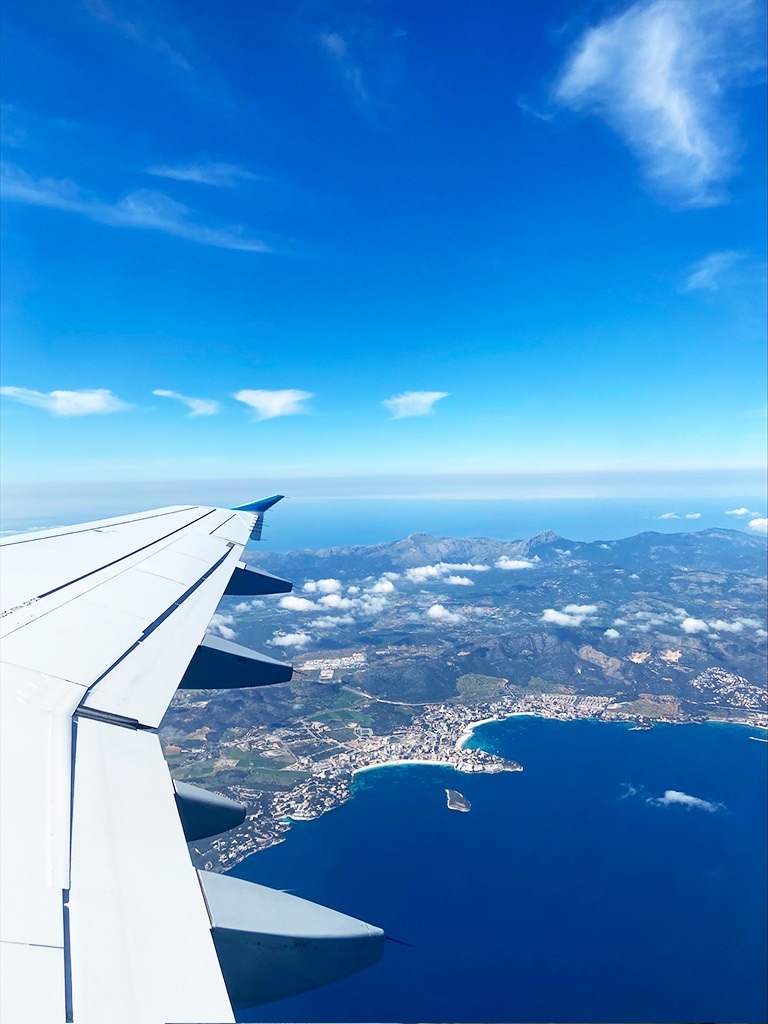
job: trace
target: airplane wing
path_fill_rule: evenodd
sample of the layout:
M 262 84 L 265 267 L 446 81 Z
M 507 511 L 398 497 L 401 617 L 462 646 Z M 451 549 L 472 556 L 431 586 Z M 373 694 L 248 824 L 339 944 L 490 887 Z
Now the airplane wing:
M 292 995 L 377 961 L 384 943 L 382 930 L 297 898 L 237 879 L 194 870 L 186 843 L 240 824 L 246 811 L 233 801 L 171 780 L 156 731 L 177 687 L 218 688 L 266 685 L 291 679 L 290 666 L 236 644 L 204 634 L 222 594 L 254 595 L 288 592 L 291 584 L 245 565 L 240 556 L 252 535 L 259 539 L 264 513 L 281 498 L 276 496 L 233 509 L 180 505 L 123 517 L 7 538 L 0 542 L 0 768 L 0 1019 L 6 1024 L 111 1024 L 234 1021 L 233 1009 Z

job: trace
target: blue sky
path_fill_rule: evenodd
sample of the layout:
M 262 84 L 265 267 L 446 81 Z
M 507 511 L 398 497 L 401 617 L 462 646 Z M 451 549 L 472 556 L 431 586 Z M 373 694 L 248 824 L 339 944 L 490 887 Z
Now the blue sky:
M 650 482 L 689 472 L 752 471 L 757 482 L 765 461 L 765 5 L 744 0 L 634 3 L 281 3 L 97 0 L 67 3 L 5 0 L 3 44 L 2 410 L 3 472 L 7 483 L 252 479 L 289 490 L 291 479 L 345 479 L 344 493 L 376 491 L 375 480 L 409 479 L 424 494 L 433 475 L 475 488 L 478 475 L 647 474 Z

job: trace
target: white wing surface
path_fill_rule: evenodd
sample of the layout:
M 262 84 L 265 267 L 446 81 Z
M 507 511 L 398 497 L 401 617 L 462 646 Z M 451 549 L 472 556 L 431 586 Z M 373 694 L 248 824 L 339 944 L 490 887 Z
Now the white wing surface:
M 248 570 L 239 560 L 252 533 L 260 537 L 262 516 L 278 497 L 233 510 L 186 505 L 3 540 L 0 549 L 1 610 L 0 629 L 2 756 L 0 854 L 1 1020 L 6 1024 L 232 1021 L 232 978 L 227 978 L 208 887 L 190 862 L 183 814 L 155 732 L 178 686 L 256 686 L 290 678 L 291 668 L 225 641 L 205 641 L 205 630 L 223 593 L 273 593 L 291 589 L 284 581 Z M 300 967 L 291 984 L 264 996 L 271 999 L 326 980 L 309 948 L 305 978 Z M 363 926 L 369 939 L 359 967 L 380 955 L 381 931 Z M 243 983 L 243 956 L 239 955 L 237 988 L 250 1003 L 262 1001 L 261 990 Z M 336 923 L 322 949 L 332 955 L 341 916 L 325 911 Z M 293 950 L 308 948 L 303 934 L 286 940 Z

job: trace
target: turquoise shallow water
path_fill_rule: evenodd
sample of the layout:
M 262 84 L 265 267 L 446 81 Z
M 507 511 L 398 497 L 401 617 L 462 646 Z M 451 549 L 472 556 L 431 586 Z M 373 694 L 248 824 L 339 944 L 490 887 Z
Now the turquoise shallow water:
M 757 1021 L 766 1019 L 766 744 L 750 740 L 748 729 L 724 726 L 663 726 L 637 732 L 624 725 L 520 718 L 481 727 L 472 742 L 521 762 L 525 772 L 466 776 L 441 768 L 403 766 L 359 775 L 354 799 L 317 821 L 296 825 L 284 843 L 248 858 L 233 873 L 321 902 L 383 926 L 388 933 L 414 944 L 412 949 L 389 943 L 379 965 L 334 985 L 240 1015 L 242 1021 Z M 445 787 L 457 788 L 472 801 L 470 814 L 447 810 Z M 706 802 L 707 806 L 660 801 L 669 789 Z

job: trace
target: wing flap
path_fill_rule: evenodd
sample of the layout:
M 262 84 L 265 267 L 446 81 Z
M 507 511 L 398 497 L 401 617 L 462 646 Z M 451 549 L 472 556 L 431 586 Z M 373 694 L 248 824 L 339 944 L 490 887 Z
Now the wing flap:
M 214 947 L 205 903 L 186 845 L 172 784 L 156 735 L 81 718 L 77 723 L 69 909 L 73 1015 L 78 1024 L 124 1024 L 128 1022 L 233 1021 L 233 1016 Z

